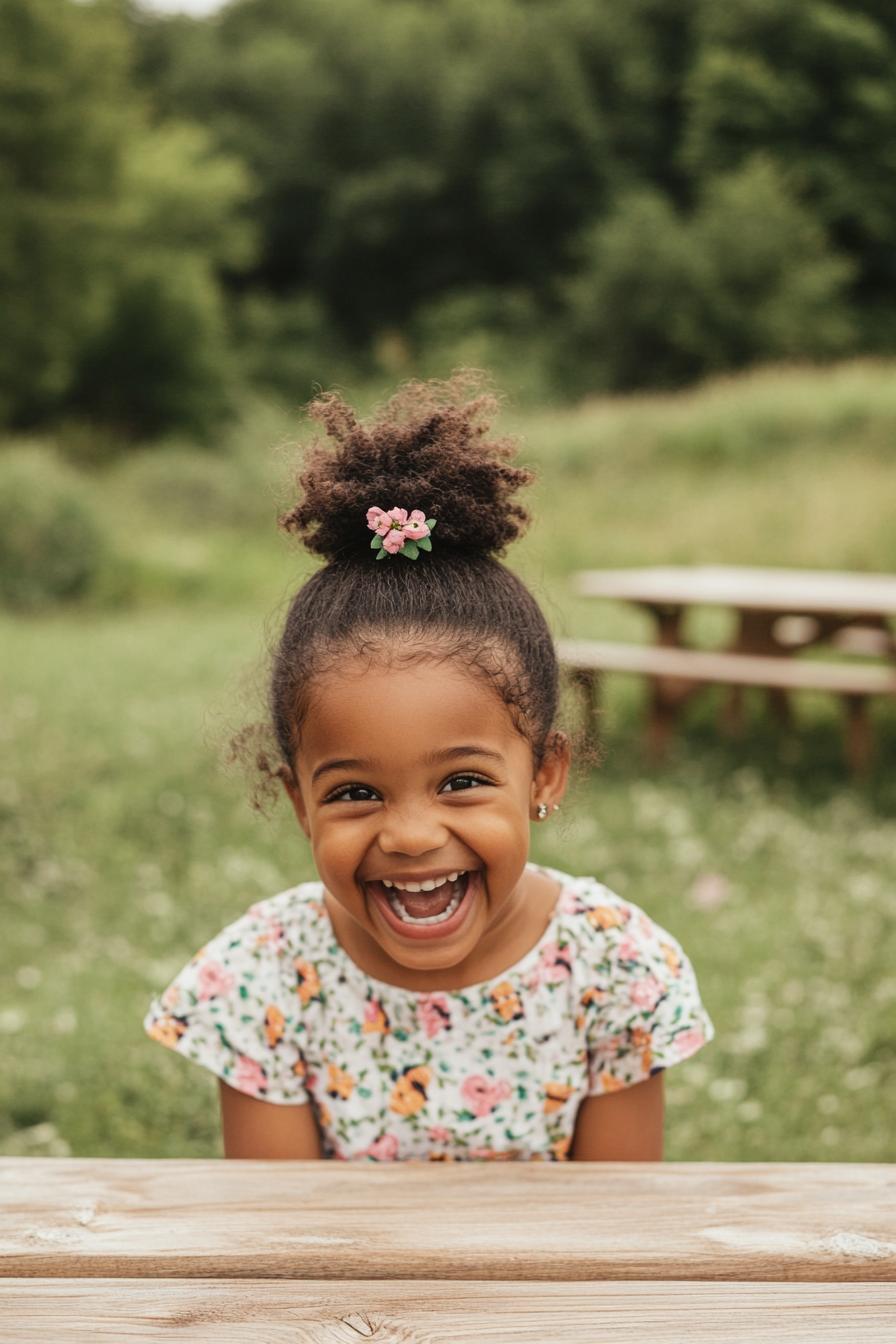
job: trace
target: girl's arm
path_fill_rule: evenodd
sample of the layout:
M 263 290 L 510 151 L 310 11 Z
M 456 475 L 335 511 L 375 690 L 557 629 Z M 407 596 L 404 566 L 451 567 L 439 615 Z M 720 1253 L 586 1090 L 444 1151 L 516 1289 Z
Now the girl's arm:
M 579 1108 L 570 1155 L 571 1160 L 590 1161 L 660 1161 L 663 1157 L 664 1093 L 664 1072 L 659 1072 L 643 1082 L 598 1096 L 586 1097 Z
M 235 1089 L 219 1078 L 219 1090 L 225 1158 L 276 1159 L 321 1159 L 323 1155 L 320 1137 L 311 1104 L 288 1105 L 266 1102 Z

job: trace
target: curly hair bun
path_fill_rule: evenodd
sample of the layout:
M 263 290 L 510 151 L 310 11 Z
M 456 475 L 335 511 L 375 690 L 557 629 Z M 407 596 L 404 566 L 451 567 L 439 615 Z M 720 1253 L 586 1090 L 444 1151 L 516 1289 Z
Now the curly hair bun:
M 283 528 L 300 536 L 308 549 L 333 561 L 370 556 L 371 534 L 365 522 L 369 507 L 419 509 L 438 522 L 433 548 L 478 555 L 499 554 L 526 529 L 530 514 L 511 498 L 534 478 L 532 471 L 508 464 L 517 451 L 514 439 L 488 437 L 489 425 L 498 409 L 498 398 L 486 388 L 485 376 L 474 370 L 458 370 L 447 380 L 412 381 L 404 385 L 369 420 L 361 422 L 338 392 L 324 393 L 309 404 L 308 415 L 323 426 L 327 438 L 312 443 L 297 479 L 303 498 L 279 522 Z

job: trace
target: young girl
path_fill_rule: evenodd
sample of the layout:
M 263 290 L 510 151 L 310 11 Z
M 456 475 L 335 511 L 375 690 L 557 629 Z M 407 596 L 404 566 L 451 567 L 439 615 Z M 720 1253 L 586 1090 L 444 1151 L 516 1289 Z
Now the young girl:
M 360 422 L 339 395 L 325 394 L 309 408 L 336 446 L 314 445 L 299 481 L 305 496 L 281 522 L 327 561 L 294 595 L 273 664 L 269 710 L 281 760 L 275 768 L 312 850 L 319 881 L 305 882 L 255 904 L 205 944 L 151 1004 L 143 1024 L 151 1037 L 217 1074 L 227 1157 L 369 1160 L 660 1160 L 663 1140 L 663 1072 L 715 1036 L 690 963 L 676 939 L 631 901 L 622 899 L 592 876 L 573 876 L 529 863 L 530 823 L 547 824 L 564 796 L 569 765 L 569 739 L 554 727 L 559 676 L 551 634 L 533 596 L 496 558 L 529 520 L 513 496 L 532 474 L 511 465 L 512 443 L 487 437 L 494 401 L 457 375 L 448 383 L 409 384 L 370 422 Z

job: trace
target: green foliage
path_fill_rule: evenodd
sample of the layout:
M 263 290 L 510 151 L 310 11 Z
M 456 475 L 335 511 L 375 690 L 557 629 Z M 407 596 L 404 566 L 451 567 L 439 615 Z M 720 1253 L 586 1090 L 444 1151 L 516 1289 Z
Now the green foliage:
M 24 423 L 39 419 L 64 403 L 84 346 L 102 321 L 110 269 L 109 252 L 112 230 L 109 207 L 118 190 L 121 156 L 128 120 L 127 52 L 123 32 L 104 6 L 45 0 L 2 0 L 0 7 L 0 197 L 0 301 L 5 329 L 15 337 L 0 344 L 0 423 Z
M 0 185 L 10 205 L 0 222 L 0 279 L 5 317 L 17 335 L 0 356 L 0 422 L 30 425 L 73 411 L 107 420 L 135 437 L 178 426 L 206 434 L 223 410 L 230 371 L 218 271 L 252 264 L 255 237 L 244 208 L 252 189 L 245 165 L 220 153 L 206 132 L 190 123 L 151 124 L 146 106 L 131 84 L 129 40 L 120 5 L 109 0 L 86 5 L 65 0 L 4 0 L 0 9 Z
M 171 255 L 146 253 L 121 266 L 105 323 L 84 350 L 75 394 L 79 407 L 118 427 L 127 437 L 144 438 L 178 427 L 201 439 L 209 436 L 228 408 L 227 374 L 230 363 L 222 313 L 221 296 L 202 260 L 189 254 Z
M 12 608 L 29 611 L 90 596 L 100 588 L 110 559 L 105 530 L 84 483 L 49 448 L 31 445 L 5 448 L 0 455 L 0 603 Z
M 0 187 L 9 206 L 0 222 L 0 298 L 17 338 L 0 353 L 0 425 L 25 426 L 94 417 L 118 440 L 184 432 L 211 439 L 241 378 L 296 403 L 319 384 L 446 372 L 456 362 L 487 364 L 510 390 L 530 401 L 615 388 L 667 386 L 758 360 L 896 349 L 896 276 L 891 239 L 896 229 L 896 12 L 877 0 L 572 0 L 442 0 L 239 0 L 203 20 L 155 14 L 130 0 L 0 0 Z
M 778 171 L 768 162 L 754 158 L 736 172 L 709 181 L 703 198 L 690 218 L 681 218 L 658 193 L 642 191 L 622 199 L 617 211 L 583 238 L 581 271 L 568 287 L 570 324 L 567 368 L 559 372 L 572 387 L 605 386 L 622 389 L 648 385 L 675 385 L 723 368 L 737 367 L 763 357 L 830 356 L 849 348 L 854 335 L 844 292 L 853 271 L 849 261 L 832 252 L 818 223 L 796 200 Z

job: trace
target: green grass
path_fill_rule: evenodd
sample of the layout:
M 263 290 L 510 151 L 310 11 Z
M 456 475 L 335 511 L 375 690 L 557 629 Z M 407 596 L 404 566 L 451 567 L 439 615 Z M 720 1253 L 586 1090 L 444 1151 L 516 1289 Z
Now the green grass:
M 220 1153 L 214 1079 L 143 1036 L 145 1004 L 207 937 L 259 899 L 312 874 L 307 847 L 285 806 L 265 820 L 250 809 L 248 778 L 220 765 L 229 735 L 254 716 L 263 685 L 263 650 L 304 561 L 263 517 L 275 514 L 284 459 L 272 470 L 263 448 L 289 434 L 288 421 L 268 413 L 223 460 L 219 508 L 185 515 L 173 471 L 169 509 L 132 467 L 95 478 L 95 490 L 134 580 L 130 607 L 76 610 L 34 619 L 0 618 L 4 715 L 0 723 L 0 879 L 7 918 L 0 960 L 0 1028 L 6 1060 L 0 1083 L 0 1152 L 196 1156 Z M 672 931 L 692 959 L 717 1035 L 708 1048 L 668 1072 L 667 1156 L 674 1160 L 896 1160 L 888 1117 L 896 1111 L 896 937 L 891 913 L 896 863 L 896 706 L 875 705 L 879 756 L 869 781 L 852 784 L 843 766 L 837 706 L 823 696 L 797 697 L 797 727 L 782 738 L 755 695 L 743 740 L 720 739 L 715 726 L 718 691 L 691 705 L 669 760 L 661 770 L 648 768 L 639 743 L 641 684 L 613 677 L 606 686 L 603 765 L 580 773 L 567 807 L 536 835 L 536 858 L 572 871 L 593 872 Z M 896 570 L 891 512 L 895 397 L 892 365 L 858 364 L 831 371 L 769 371 L 678 397 L 630 398 L 525 419 L 523 456 L 541 467 L 536 523 L 512 560 L 533 584 L 558 630 L 647 639 L 650 633 L 636 612 L 568 597 L 568 573 L 583 565 L 715 561 Z M 716 638 L 723 618 L 710 611 L 698 622 L 698 637 Z M 247 515 L 226 513 L 246 490 Z M 265 504 L 247 494 L 253 480 Z

